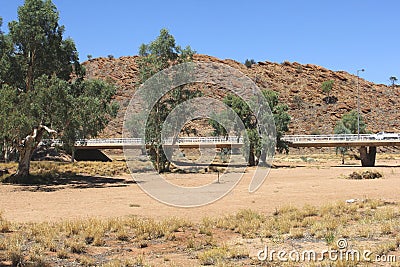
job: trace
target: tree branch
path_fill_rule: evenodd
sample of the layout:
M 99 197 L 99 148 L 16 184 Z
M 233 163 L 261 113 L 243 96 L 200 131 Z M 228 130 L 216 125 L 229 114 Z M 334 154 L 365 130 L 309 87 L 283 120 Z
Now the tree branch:
M 34 129 L 32 134 L 27 136 L 22 140 L 20 145 L 21 147 L 25 147 L 29 145 L 32 145 L 33 143 L 34 142 L 39 143 L 42 138 L 43 134 L 43 130 L 47 131 L 50 134 L 55 134 L 58 132 L 44 125 L 39 125 L 39 127 L 35 128 Z
M 50 134 L 55 133 L 56 135 L 57 131 L 54 130 L 49 128 L 50 127 L 48 127 L 44 125 L 39 125 L 39 128 L 41 128 L 45 130 Z

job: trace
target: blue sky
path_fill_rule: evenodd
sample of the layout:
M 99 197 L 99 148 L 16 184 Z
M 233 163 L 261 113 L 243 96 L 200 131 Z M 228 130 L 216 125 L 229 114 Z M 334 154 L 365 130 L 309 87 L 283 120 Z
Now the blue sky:
M 343 70 L 354 74 L 360 68 L 366 69 L 360 76 L 373 82 L 388 84 L 390 75 L 400 79 L 400 55 L 399 51 L 400 27 L 400 1 L 396 0 L 270 0 L 261 1 L 175 0 L 162 1 L 148 0 L 144 1 L 118 0 L 109 1 L 89 0 L 53 0 L 60 13 L 61 23 L 66 26 L 66 36 L 73 37 L 83 62 L 89 53 L 95 57 L 111 55 L 117 57 L 137 54 L 140 43 L 147 43 L 157 37 L 161 28 L 167 28 L 176 39 L 177 43 L 183 46 L 189 45 L 199 53 L 211 55 L 223 59 L 228 58 L 243 62 L 248 58 L 258 61 L 269 61 L 281 63 L 286 60 L 293 62 L 316 64 L 334 70 Z M 2 30 L 7 32 L 7 22 L 17 19 L 17 8 L 24 0 L 0 0 L 0 16 L 4 18 Z

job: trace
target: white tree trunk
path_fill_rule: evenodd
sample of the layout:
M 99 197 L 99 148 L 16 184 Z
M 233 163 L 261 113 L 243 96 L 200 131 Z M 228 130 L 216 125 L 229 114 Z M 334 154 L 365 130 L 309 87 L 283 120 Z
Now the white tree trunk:
M 9 150 L 6 148 L 4 152 L 4 159 L 5 163 L 9 163 Z
M 24 177 L 29 176 L 31 158 L 35 148 L 34 144 L 31 142 L 25 142 L 24 147 L 19 150 L 20 156 L 19 154 L 19 159 L 18 168 L 16 173 L 15 176 L 20 177 Z
M 3 147 L 4 159 L 5 163 L 8 163 L 9 162 L 10 150 L 8 147 L 7 143 L 4 139 Z
M 19 160 L 18 167 L 17 171 L 15 175 L 17 177 L 24 177 L 29 176 L 31 158 L 34 151 L 38 145 L 41 141 L 43 137 L 44 132 L 46 131 L 49 133 L 55 133 L 57 132 L 45 126 L 40 125 L 38 128 L 34 129 L 33 133 L 32 134 L 27 136 L 21 143 L 20 147 L 19 148 Z

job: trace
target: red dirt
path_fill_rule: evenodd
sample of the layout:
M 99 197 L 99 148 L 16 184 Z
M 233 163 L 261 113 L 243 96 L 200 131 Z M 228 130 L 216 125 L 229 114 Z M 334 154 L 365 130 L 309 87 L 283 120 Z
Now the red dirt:
M 307 203 L 319 206 L 325 203 L 350 199 L 363 199 L 367 198 L 382 199 L 390 201 L 400 201 L 398 190 L 400 186 L 400 160 L 396 159 L 388 160 L 378 160 L 378 167 L 371 168 L 383 174 L 383 179 L 367 180 L 350 180 L 342 178 L 355 171 L 366 170 L 353 161 L 354 165 L 335 165 L 340 161 L 336 159 L 323 162 L 303 163 L 305 162 L 279 161 L 275 163 L 279 168 L 272 169 L 265 182 L 257 192 L 250 194 L 247 190 L 254 169 L 249 169 L 234 190 L 222 199 L 212 204 L 197 208 L 178 208 L 165 205 L 155 200 L 143 192 L 136 184 L 128 183 L 115 183 L 98 186 L 90 185 L 84 188 L 75 187 L 71 185 L 63 186 L 28 186 L 0 185 L 0 210 L 7 219 L 17 222 L 42 221 L 55 221 L 74 218 L 99 217 L 103 218 L 130 215 L 135 215 L 160 219 L 173 216 L 182 217 L 196 222 L 207 216 L 221 216 L 225 214 L 231 214 L 241 209 L 251 209 L 267 213 L 271 213 L 277 208 L 287 205 L 292 205 L 300 207 Z M 198 174 L 190 176 L 193 183 L 198 183 L 199 179 L 206 180 L 216 174 Z M 183 183 L 182 175 L 175 176 L 171 175 L 169 181 Z M 127 175 L 123 177 L 128 182 L 133 179 Z

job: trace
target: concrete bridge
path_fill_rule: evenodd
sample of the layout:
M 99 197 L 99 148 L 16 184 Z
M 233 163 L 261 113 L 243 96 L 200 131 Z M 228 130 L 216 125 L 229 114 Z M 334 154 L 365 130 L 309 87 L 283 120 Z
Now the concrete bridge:
M 227 137 L 182 137 L 173 142 L 173 139 L 168 139 L 163 141 L 164 146 L 178 146 L 182 148 L 197 148 L 201 147 L 208 148 L 223 148 L 225 147 L 238 148 L 242 147 L 243 143 L 243 139 L 236 136 L 231 136 Z M 144 140 L 140 138 L 112 138 L 108 139 L 84 139 L 76 141 L 75 147 L 77 150 L 84 149 L 121 149 L 125 148 L 134 149 L 139 149 L 143 148 L 144 144 Z
M 377 139 L 376 135 L 372 134 L 344 134 L 342 135 L 285 135 L 282 139 L 287 142 L 289 147 L 297 148 L 304 147 L 358 147 L 360 152 L 360 158 L 363 166 L 374 166 L 376 155 L 376 147 L 381 146 L 400 146 L 400 136 L 381 139 Z M 181 148 L 239 148 L 243 146 L 243 139 L 236 136 L 229 136 L 227 137 L 179 137 L 174 143 L 172 139 L 167 139 L 163 142 L 165 146 L 178 146 Z M 75 145 L 75 150 L 118 149 L 128 148 L 131 149 L 141 149 L 144 145 L 144 140 L 139 138 L 112 138 L 108 139 L 86 139 L 78 140 Z M 58 140 L 47 140 L 44 142 L 49 142 L 55 144 L 63 144 Z
M 376 146 L 374 147 L 383 146 L 400 146 L 400 137 L 393 137 L 389 139 L 376 139 L 376 134 L 343 134 L 341 135 L 287 135 L 283 137 L 290 147 L 296 147 L 294 148 L 303 147 L 363 147 L 363 146 L 367 147 Z
M 299 148 L 300 147 L 349 147 L 376 146 L 400 146 L 400 137 L 380 140 L 376 139 L 374 134 L 345 134 L 341 135 L 285 135 L 282 139 L 288 143 L 289 147 Z M 75 149 L 121 149 L 125 147 L 135 149 L 135 148 L 139 149 L 143 147 L 144 143 L 143 139 L 139 138 L 111 138 L 107 139 L 82 139 L 77 141 L 75 145 Z M 213 147 L 235 147 L 240 148 L 243 144 L 243 139 L 236 136 L 231 136 L 227 137 L 179 137 L 174 145 L 184 148 Z M 166 146 L 173 146 L 173 139 L 168 139 L 163 142 Z M 52 143 L 61 144 L 60 140 L 46 140 Z
M 359 147 L 360 158 L 362 166 L 366 167 L 370 167 L 375 166 L 376 152 L 376 147 L 381 146 L 400 146 L 400 138 L 398 134 L 394 135 L 389 138 L 377 138 L 377 135 L 373 134 L 349 134 L 345 135 L 288 135 L 283 137 L 290 147 L 298 148 L 301 147 Z

